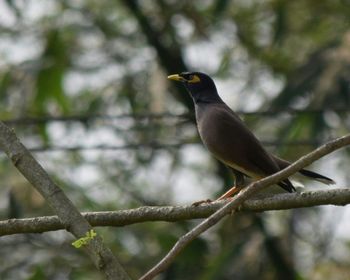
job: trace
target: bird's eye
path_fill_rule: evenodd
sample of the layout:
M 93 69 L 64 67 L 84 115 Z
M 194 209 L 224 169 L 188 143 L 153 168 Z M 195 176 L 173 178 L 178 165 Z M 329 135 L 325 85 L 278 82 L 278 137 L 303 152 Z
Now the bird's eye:
M 198 75 L 194 74 L 189 74 L 187 77 L 187 82 L 189 83 L 193 83 L 191 84 L 197 83 L 201 81 Z

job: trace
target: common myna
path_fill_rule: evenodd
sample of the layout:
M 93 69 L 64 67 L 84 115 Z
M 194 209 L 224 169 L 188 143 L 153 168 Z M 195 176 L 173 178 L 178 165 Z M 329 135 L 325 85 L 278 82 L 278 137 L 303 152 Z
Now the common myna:
M 212 79 L 206 74 L 199 72 L 185 72 L 168 76 L 168 79 L 182 82 L 194 101 L 197 126 L 200 136 L 204 144 L 213 155 L 232 170 L 235 178 L 233 187 L 221 196 L 218 199 L 224 199 L 229 197 L 240 191 L 245 185 L 245 176 L 249 177 L 256 180 L 270 175 L 279 171 L 290 165 L 290 162 L 277 157 L 267 152 L 259 141 L 243 122 L 236 113 L 231 110 L 222 100 L 218 94 L 216 87 Z M 334 184 L 333 180 L 317 173 L 304 169 L 299 171 L 302 175 L 326 184 Z M 277 184 L 288 192 L 295 192 L 295 188 L 289 179 L 285 179 Z

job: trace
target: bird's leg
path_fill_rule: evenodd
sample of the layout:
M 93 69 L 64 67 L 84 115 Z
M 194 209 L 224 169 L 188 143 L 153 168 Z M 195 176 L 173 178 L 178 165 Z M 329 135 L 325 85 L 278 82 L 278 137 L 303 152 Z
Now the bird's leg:
M 241 191 L 241 190 L 245 185 L 245 181 L 244 174 L 236 170 L 231 168 L 232 171 L 234 175 L 234 186 L 231 188 L 217 199 L 214 201 L 217 201 L 225 199 L 230 198 Z
M 226 199 L 230 198 L 234 195 L 238 193 L 244 186 L 245 188 L 245 181 L 244 174 L 238 171 L 231 168 L 232 171 L 234 175 L 234 186 L 231 188 L 217 199 L 213 201 L 215 202 Z M 192 203 L 192 206 L 198 206 L 204 204 L 213 202 L 212 200 L 208 199 L 204 200 L 202 200 Z
M 239 191 L 244 187 L 240 186 L 234 186 L 231 188 L 226 192 L 214 201 L 217 201 L 225 199 L 230 198 L 236 194 L 240 192 Z

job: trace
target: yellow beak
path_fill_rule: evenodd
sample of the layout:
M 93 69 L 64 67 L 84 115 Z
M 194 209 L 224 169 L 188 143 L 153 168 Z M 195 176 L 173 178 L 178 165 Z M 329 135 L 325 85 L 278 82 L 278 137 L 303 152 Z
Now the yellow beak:
M 182 82 L 180 81 L 185 81 L 185 79 L 179 75 L 177 74 L 172 74 L 174 75 L 169 75 L 167 78 L 171 80 L 178 81 Z

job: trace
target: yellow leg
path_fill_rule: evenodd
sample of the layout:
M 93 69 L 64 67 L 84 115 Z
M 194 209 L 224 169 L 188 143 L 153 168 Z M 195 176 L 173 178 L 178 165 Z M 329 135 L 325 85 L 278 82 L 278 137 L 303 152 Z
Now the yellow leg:
M 221 200 L 232 197 L 234 195 L 240 192 L 240 190 L 244 187 L 234 186 L 231 188 L 217 199 L 216 200 L 216 201 Z

